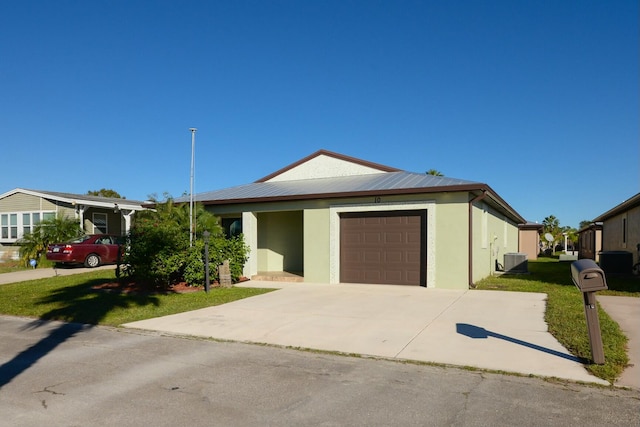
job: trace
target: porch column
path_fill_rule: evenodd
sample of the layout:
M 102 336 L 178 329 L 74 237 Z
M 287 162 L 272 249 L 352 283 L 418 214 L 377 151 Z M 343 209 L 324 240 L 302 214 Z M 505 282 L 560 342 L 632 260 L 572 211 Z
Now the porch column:
M 258 273 L 258 247 L 257 243 L 258 239 L 258 223 L 256 215 L 252 212 L 242 212 L 242 228 L 245 240 L 245 244 L 250 248 L 248 259 L 243 268 L 243 274 L 245 277 L 250 278 Z
M 77 205 L 75 211 L 75 216 L 79 221 L 80 228 L 81 228 L 86 234 L 87 230 L 85 230 L 84 221 L 84 212 L 86 208 L 86 206 L 82 205 Z
M 131 217 L 135 214 L 135 210 L 130 210 L 126 213 L 123 211 L 121 211 L 123 217 L 125 222 L 124 233 L 125 235 L 129 233 L 131 226 L 132 219 Z

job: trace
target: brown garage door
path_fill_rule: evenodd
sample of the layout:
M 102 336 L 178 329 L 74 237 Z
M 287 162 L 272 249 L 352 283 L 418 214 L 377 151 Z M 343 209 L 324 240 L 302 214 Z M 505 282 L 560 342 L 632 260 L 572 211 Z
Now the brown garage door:
M 392 211 L 386 212 L 342 213 L 340 220 L 341 239 L 340 246 L 340 281 L 346 283 L 370 283 L 381 284 L 426 285 L 426 211 Z

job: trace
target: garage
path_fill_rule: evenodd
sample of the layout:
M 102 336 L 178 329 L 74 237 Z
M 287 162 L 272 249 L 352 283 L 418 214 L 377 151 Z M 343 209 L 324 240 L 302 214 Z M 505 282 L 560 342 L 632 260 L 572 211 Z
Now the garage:
M 340 281 L 344 283 L 359 283 L 413 285 L 426 286 L 426 211 L 421 210 L 413 211 L 386 211 L 341 213 L 340 218 Z

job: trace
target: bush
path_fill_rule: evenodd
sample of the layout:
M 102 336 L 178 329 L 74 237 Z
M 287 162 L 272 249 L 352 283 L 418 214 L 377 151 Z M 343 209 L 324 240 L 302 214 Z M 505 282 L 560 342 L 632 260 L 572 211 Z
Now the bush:
M 208 254 L 209 252 L 209 257 L 210 281 L 220 281 L 218 268 L 225 260 L 229 260 L 231 276 L 233 282 L 237 282 L 242 276 L 243 267 L 248 258 L 249 249 L 244 243 L 243 235 L 231 238 L 225 238 L 223 234 L 210 238 Z M 201 239 L 194 243 L 193 247 L 188 249 L 184 271 L 184 280 L 189 284 L 193 286 L 200 286 L 205 284 L 205 244 Z
M 195 238 L 191 245 L 189 241 L 189 215 L 187 205 L 176 205 L 170 200 L 163 204 L 158 204 L 155 211 L 145 211 L 140 213 L 128 237 L 128 246 L 118 271 L 135 280 L 150 283 L 159 286 L 167 287 L 183 281 L 192 286 L 201 286 L 205 284 L 204 242 L 201 234 L 196 233 Z M 217 219 L 200 205 L 196 205 L 196 230 L 206 230 L 210 231 L 209 246 L 210 280 L 218 280 L 218 266 L 227 258 L 230 262 L 231 276 L 235 282 L 241 277 L 244 264 L 248 256 L 248 249 L 242 236 L 227 239 L 218 223 Z

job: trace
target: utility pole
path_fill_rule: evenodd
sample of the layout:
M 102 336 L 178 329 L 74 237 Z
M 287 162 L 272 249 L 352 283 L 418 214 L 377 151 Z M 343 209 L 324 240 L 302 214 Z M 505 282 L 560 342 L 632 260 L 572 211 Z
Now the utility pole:
M 190 248 L 193 244 L 194 228 L 193 214 L 194 200 L 194 179 L 195 157 L 195 134 L 197 130 L 196 128 L 190 128 L 191 136 L 191 161 L 190 184 L 190 208 L 189 212 L 190 228 L 189 234 Z

